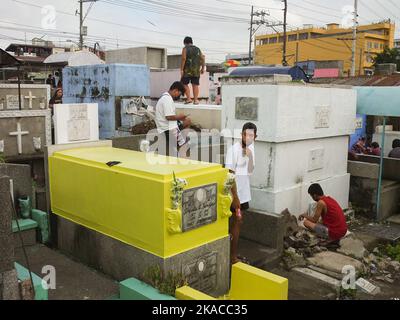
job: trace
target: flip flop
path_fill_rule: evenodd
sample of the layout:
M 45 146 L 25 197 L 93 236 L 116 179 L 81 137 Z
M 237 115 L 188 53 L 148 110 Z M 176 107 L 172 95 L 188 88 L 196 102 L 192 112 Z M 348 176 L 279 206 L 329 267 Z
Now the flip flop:
M 193 104 L 195 105 L 199 105 L 201 103 L 198 101 L 194 101 Z
M 188 101 L 188 100 L 183 103 L 185 104 L 189 104 L 193 103 L 193 100 Z

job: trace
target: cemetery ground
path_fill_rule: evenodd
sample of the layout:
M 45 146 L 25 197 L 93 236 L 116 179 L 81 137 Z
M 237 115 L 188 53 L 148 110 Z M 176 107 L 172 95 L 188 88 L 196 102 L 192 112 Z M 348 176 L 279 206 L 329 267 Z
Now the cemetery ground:
M 262 267 L 263 269 L 289 279 L 289 300 L 334 300 L 338 299 L 391 300 L 400 298 L 400 290 L 399 263 L 383 254 L 384 248 L 391 244 L 394 246 L 396 243 L 384 238 L 384 233 L 364 232 L 373 227 L 400 230 L 400 225 L 385 223 L 381 224 L 375 223 L 371 220 L 361 217 L 352 219 L 348 225 L 353 235 L 352 239 L 358 239 L 362 241 L 362 247 L 356 243 L 347 247 L 347 255 L 352 256 L 363 255 L 356 260 L 363 262 L 366 269 L 360 275 L 380 288 L 379 292 L 374 295 L 365 293 L 360 290 L 352 291 L 342 291 L 324 279 L 307 276 L 296 271 L 296 263 L 288 269 L 283 259 L 274 260 L 272 264 Z M 100 300 L 109 299 L 118 294 L 118 283 L 108 276 L 77 261 L 71 257 L 41 244 L 27 247 L 28 258 L 33 272 L 40 275 L 44 265 L 53 265 L 56 270 L 56 290 L 49 290 L 49 300 L 62 300 L 66 299 L 81 300 Z M 251 264 L 257 265 L 255 256 L 260 252 L 268 253 L 270 249 L 253 242 L 241 241 L 241 255 L 249 258 Z M 23 265 L 27 265 L 22 251 L 19 247 L 16 251 L 16 261 Z M 304 252 L 304 248 L 298 248 L 295 252 Z M 297 262 L 297 264 L 305 267 L 307 265 Z

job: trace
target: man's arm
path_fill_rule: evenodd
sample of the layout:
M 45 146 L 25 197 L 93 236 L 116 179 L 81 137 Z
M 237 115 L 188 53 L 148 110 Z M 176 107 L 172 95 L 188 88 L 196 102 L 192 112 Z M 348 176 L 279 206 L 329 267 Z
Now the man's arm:
M 178 115 L 165 116 L 167 117 L 165 118 L 169 121 L 184 121 L 187 117 L 186 115 L 182 114 Z
M 182 53 L 181 69 L 181 76 L 182 78 L 184 74 L 184 70 L 186 62 L 186 48 L 183 48 Z
M 319 201 L 318 201 L 314 214 L 312 217 L 304 216 L 305 219 L 314 223 L 318 223 L 322 214 L 325 211 L 326 207 L 326 203 L 321 200 Z

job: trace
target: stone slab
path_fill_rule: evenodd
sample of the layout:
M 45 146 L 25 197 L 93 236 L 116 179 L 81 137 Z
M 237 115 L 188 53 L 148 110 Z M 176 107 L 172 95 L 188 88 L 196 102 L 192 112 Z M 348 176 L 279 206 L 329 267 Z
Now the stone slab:
M 312 270 L 308 268 L 295 268 L 291 270 L 309 278 L 316 280 L 325 284 L 337 290 L 341 287 L 341 281 L 316 271 Z
M 361 233 L 365 233 L 380 239 L 382 240 L 391 241 L 396 241 L 400 239 L 400 226 L 394 224 L 392 225 L 386 225 L 374 224 L 372 225 L 368 225 L 364 227 L 359 230 Z
M 307 258 L 308 263 L 327 270 L 337 273 L 342 273 L 343 267 L 348 266 L 352 266 L 358 271 L 363 271 L 363 264 L 359 261 L 352 258 L 335 252 L 326 251 L 318 253 L 312 257 Z
M 399 225 L 400 225 L 400 214 L 396 214 L 398 215 L 394 215 L 388 218 L 387 221 L 391 223 L 393 223 Z
M 340 240 L 340 247 L 337 251 L 337 252 L 353 257 L 357 259 L 361 259 L 367 254 L 367 250 L 365 249 L 364 244 L 361 240 L 357 239 L 352 236 L 349 236 Z

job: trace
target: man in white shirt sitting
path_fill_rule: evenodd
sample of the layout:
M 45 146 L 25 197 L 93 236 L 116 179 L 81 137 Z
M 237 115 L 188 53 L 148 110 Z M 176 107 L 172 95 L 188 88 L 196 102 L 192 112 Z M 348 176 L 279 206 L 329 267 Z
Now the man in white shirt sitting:
M 231 207 L 232 216 L 230 220 L 231 248 L 231 264 L 241 261 L 240 260 L 237 255 L 237 251 L 240 232 L 240 227 L 243 222 L 242 212 L 249 209 L 249 202 L 251 201 L 250 176 L 254 171 L 255 163 L 254 146 L 254 142 L 257 136 L 257 128 L 255 124 L 249 122 L 244 125 L 242 131 L 242 137 L 241 141 L 236 142 L 233 146 L 228 149 L 226 157 L 225 166 L 230 172 L 235 174 L 235 184 L 232 189 L 233 201 Z
M 155 115 L 155 120 L 159 134 L 158 139 L 160 153 L 167 155 L 176 156 L 179 148 L 182 144 L 178 145 L 178 140 L 181 140 L 180 131 L 178 127 L 178 121 L 183 121 L 183 128 L 190 126 L 191 120 L 184 114 L 176 115 L 176 109 L 174 103 L 176 101 L 185 93 L 185 86 L 180 82 L 178 81 L 173 83 L 168 92 L 164 93 L 159 100 L 156 106 Z

